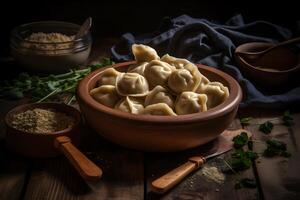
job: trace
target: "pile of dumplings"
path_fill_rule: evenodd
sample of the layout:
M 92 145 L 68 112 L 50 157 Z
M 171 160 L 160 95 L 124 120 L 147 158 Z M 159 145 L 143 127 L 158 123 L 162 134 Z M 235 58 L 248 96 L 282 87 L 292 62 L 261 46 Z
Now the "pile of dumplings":
M 90 94 L 95 100 L 104 105 L 127 113 L 147 115 L 158 115 L 173 116 L 204 112 L 222 103 L 229 95 L 229 89 L 219 82 L 211 82 L 203 75 L 199 71 L 197 66 L 187 60 L 173 57 L 167 54 L 160 58 L 155 50 L 151 47 L 140 44 L 131 45 L 133 54 L 137 63 L 129 66 L 126 73 L 117 71 L 113 68 L 109 68 L 100 73 L 97 87 L 91 90 Z

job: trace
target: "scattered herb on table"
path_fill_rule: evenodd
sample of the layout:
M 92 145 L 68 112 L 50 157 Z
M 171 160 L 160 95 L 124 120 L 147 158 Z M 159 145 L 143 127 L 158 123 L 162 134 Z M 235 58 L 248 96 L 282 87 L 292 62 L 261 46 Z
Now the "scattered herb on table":
M 253 161 L 258 158 L 258 154 L 256 152 L 250 151 L 245 151 L 242 149 L 237 149 L 233 154 L 232 152 L 231 158 L 229 161 L 229 163 L 234 170 L 237 171 L 242 171 L 250 168 L 252 164 L 252 160 Z
M 259 130 L 264 133 L 266 134 L 270 134 L 274 126 L 272 122 L 268 121 L 265 122 L 259 126 Z
M 286 110 L 288 111 L 285 111 L 282 118 L 283 122 L 284 125 L 289 127 L 293 125 L 294 124 L 293 117 L 291 115 L 290 111 Z
M 271 157 L 278 156 L 289 157 L 292 155 L 288 152 L 287 151 L 287 146 L 284 142 L 272 139 L 273 140 L 268 140 L 266 141 L 267 147 L 264 152 L 263 155 L 266 157 Z
M 245 132 L 241 132 L 241 134 L 234 137 L 233 140 L 234 144 L 234 148 L 236 148 L 237 149 L 242 147 L 247 144 L 249 139 L 247 133 Z
M 235 185 L 235 189 L 248 188 L 256 188 L 257 186 L 256 181 L 253 179 L 248 178 L 244 178 L 242 179 L 237 181 Z
M 245 117 L 240 119 L 240 123 L 242 126 L 246 126 L 250 125 L 250 123 L 253 118 L 251 117 Z
M 235 172 L 244 170 L 250 168 L 252 164 L 252 161 L 258 158 L 258 154 L 252 151 L 245 151 L 245 150 L 241 148 L 246 145 L 251 141 L 246 132 L 241 132 L 240 135 L 235 136 L 233 139 L 234 144 L 233 145 L 235 149 L 236 150 L 232 153 L 230 158 L 226 164 L 228 163 L 229 166 L 231 170 Z
M 22 73 L 15 79 L 11 81 L 5 81 L 3 85 L 0 86 L 1 97 L 18 99 L 23 98 L 26 94 L 30 94 L 34 100 L 39 100 L 39 102 L 43 101 L 51 97 L 60 93 L 64 93 L 66 92 L 74 94 L 77 86 L 78 82 L 87 75 L 96 69 L 109 65 L 114 64 L 109 58 L 105 58 L 98 64 L 91 65 L 84 69 L 72 70 L 67 73 L 55 75 L 51 75 L 44 77 L 35 76 L 35 75 L 31 76 L 26 73 Z
M 261 131 L 264 133 L 269 134 L 272 130 L 274 124 L 270 121 L 276 121 L 281 120 L 283 125 L 287 126 L 288 127 L 292 126 L 294 124 L 294 120 L 289 110 L 288 110 L 284 112 L 282 117 L 280 118 L 276 118 L 270 119 L 266 122 L 262 124 L 260 124 L 259 129 Z M 243 126 L 247 126 L 251 124 L 252 117 L 243 117 L 245 118 L 240 118 L 240 124 Z
M 246 132 L 241 132 L 241 134 L 233 138 L 234 145 L 235 151 L 231 155 L 230 159 L 228 161 L 224 160 L 224 163 L 229 167 L 224 171 L 228 171 L 228 168 L 234 173 L 237 174 L 241 171 L 248 169 L 252 166 L 254 160 L 255 160 L 259 157 L 257 153 L 253 151 L 249 150 L 247 151 L 242 148 L 243 146 L 247 145 L 251 150 L 253 145 L 253 141 L 249 138 Z M 287 151 L 287 147 L 284 142 L 276 140 L 267 140 L 266 142 L 267 148 L 263 151 L 263 156 L 267 157 L 282 156 L 286 157 L 290 157 L 292 155 Z M 238 179 L 235 185 L 235 189 L 246 188 L 253 188 L 257 187 L 256 180 L 248 178 Z M 266 127 L 267 131 L 263 127 L 263 131 L 269 132 L 273 129 L 273 124 L 266 123 Z

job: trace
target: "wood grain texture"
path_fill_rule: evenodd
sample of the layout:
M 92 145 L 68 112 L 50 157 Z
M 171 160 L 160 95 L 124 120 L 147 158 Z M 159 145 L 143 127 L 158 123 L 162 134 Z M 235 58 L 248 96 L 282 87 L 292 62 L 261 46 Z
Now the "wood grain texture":
M 163 195 L 156 194 L 151 191 L 151 182 L 162 175 L 184 163 L 189 157 L 197 155 L 202 151 L 204 150 L 200 148 L 202 147 L 183 152 L 164 154 L 147 154 L 146 161 L 147 187 L 147 194 L 146 199 L 194 199 L 256 199 L 257 195 L 257 189 L 246 189 L 236 190 L 234 187 L 236 179 L 246 177 L 250 178 L 254 178 L 254 175 L 252 169 L 247 170 L 239 175 L 239 176 L 231 174 L 225 174 L 225 179 L 224 183 L 218 183 L 207 178 L 203 174 L 202 169 L 200 169 L 186 178 L 180 183 L 167 193 Z M 220 171 L 224 164 L 223 159 L 229 156 L 231 152 L 229 152 L 216 158 L 208 160 L 208 162 L 203 166 L 216 166 Z M 241 127 L 237 119 L 233 124 L 228 128 L 233 130 Z
M 4 142 L 1 142 L 0 153 L 1 160 L 0 171 L 0 199 L 7 200 L 13 200 L 18 199 L 22 196 L 23 190 L 26 180 L 26 175 L 28 172 L 29 166 L 27 162 L 22 158 L 17 155 L 14 154 L 9 152 L 4 149 Z
M 103 139 L 87 127 L 83 127 L 83 137 L 81 138 L 82 144 L 81 150 L 97 165 L 102 167 L 103 171 L 103 175 L 99 182 L 95 183 L 89 182 L 85 182 L 68 162 L 65 158 L 61 157 L 50 159 L 35 161 L 34 166 L 25 196 L 25 199 L 62 199 L 66 200 L 71 199 L 143 199 L 144 193 L 143 153 L 132 151 L 115 145 L 108 142 Z
M 282 141 L 286 143 L 289 151 L 293 154 L 291 158 L 278 157 L 270 158 L 266 158 L 262 156 L 256 161 L 256 167 L 259 180 L 263 194 L 264 199 L 270 200 L 293 199 L 300 199 L 300 193 L 299 189 L 300 179 L 299 169 L 300 163 L 300 159 L 296 143 L 300 143 L 297 131 L 299 135 L 300 122 L 299 114 L 295 116 L 295 121 L 296 123 L 293 127 L 289 128 L 281 124 L 281 120 L 282 114 L 281 112 L 270 112 L 265 111 L 261 112 L 259 111 L 252 122 L 253 125 L 247 126 L 246 129 L 250 130 L 253 134 L 253 138 L 259 142 L 254 142 L 253 149 L 254 151 L 262 153 L 266 147 L 265 141 L 268 139 L 274 139 Z M 259 128 L 259 124 L 263 123 L 268 120 L 273 120 L 274 126 L 272 131 L 268 136 L 258 130 Z M 276 121 L 272 119 L 277 118 Z
M 29 165 L 25 159 L 13 153 L 8 151 L 5 147 L 5 128 L 3 119 L 5 115 L 9 110 L 15 106 L 20 104 L 20 101 L 6 101 L 0 100 L 0 120 L 1 118 L 0 125 L 0 155 L 1 159 L 0 170 L 0 199 L 7 200 L 13 200 L 18 199 L 22 196 L 23 190 L 26 180 L 26 174 L 28 173 Z

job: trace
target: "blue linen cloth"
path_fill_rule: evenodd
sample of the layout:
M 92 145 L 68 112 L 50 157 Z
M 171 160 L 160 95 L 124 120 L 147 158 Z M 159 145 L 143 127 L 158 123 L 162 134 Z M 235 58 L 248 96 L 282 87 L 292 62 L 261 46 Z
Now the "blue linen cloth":
M 239 83 L 242 86 L 245 97 L 241 104 L 241 107 L 249 106 L 264 107 L 271 107 L 286 106 L 289 104 L 298 104 L 300 101 L 300 87 L 298 86 L 282 94 L 274 95 L 268 95 L 256 88 L 255 85 L 242 75 L 239 69 L 234 65 L 233 56 L 235 48 L 243 43 L 252 42 L 276 42 L 288 39 L 293 34 L 287 29 L 265 21 L 256 21 L 251 23 L 245 24 L 241 15 L 235 16 L 223 25 L 209 21 L 205 19 L 198 19 L 185 15 L 172 19 L 165 19 L 162 24 L 159 31 L 139 36 L 135 36 L 130 33 L 123 34 L 120 42 L 111 48 L 111 52 L 115 60 L 121 61 L 132 60 L 133 58 L 131 50 L 131 44 L 138 43 L 149 45 L 158 51 L 160 56 L 167 53 L 173 56 L 181 58 L 185 58 L 195 63 L 199 63 L 217 68 L 233 76 Z

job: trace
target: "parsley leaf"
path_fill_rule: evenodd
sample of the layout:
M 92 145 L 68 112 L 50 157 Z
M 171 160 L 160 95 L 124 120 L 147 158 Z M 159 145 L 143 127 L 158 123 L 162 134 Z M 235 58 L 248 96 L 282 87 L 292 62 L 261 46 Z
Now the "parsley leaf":
M 240 120 L 240 124 L 243 126 L 247 126 L 251 123 L 249 122 L 254 118 L 250 117 L 244 117 L 246 118 L 241 118 Z
M 293 125 L 294 124 L 293 117 L 291 115 L 290 111 L 286 110 L 288 111 L 285 111 L 282 118 L 283 122 L 284 125 L 289 127 Z
M 237 181 L 235 185 L 235 189 L 248 188 L 256 188 L 257 186 L 256 181 L 253 179 L 248 178 L 244 178 L 242 179 Z
M 248 140 L 249 140 L 248 136 L 246 132 L 241 132 L 241 134 L 234 137 L 232 141 L 234 142 L 234 148 L 238 149 L 239 148 L 243 147 L 246 143 L 247 145 Z
M 266 141 L 267 147 L 264 152 L 263 155 L 267 157 L 281 156 L 285 157 L 289 157 L 292 155 L 288 152 L 287 151 L 287 146 L 284 142 L 272 139 L 273 140 L 268 140 Z
M 258 156 L 256 152 L 250 151 L 245 151 L 242 149 L 237 149 L 233 154 L 232 152 L 231 158 L 229 161 L 230 166 L 236 171 L 241 171 L 250 168 L 252 164 L 252 161 L 258 158 Z
M 260 131 L 266 134 L 270 134 L 274 126 L 272 122 L 268 121 L 266 121 L 266 122 L 260 125 L 259 128 Z

